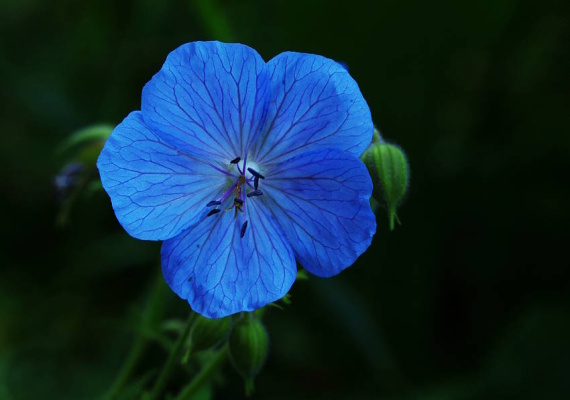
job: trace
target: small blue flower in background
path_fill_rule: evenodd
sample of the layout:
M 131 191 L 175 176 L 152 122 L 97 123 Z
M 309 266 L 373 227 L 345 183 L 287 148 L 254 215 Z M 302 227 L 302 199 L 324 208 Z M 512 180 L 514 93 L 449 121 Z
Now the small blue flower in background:
M 103 149 L 97 163 L 103 185 L 110 197 L 117 218 L 126 231 L 135 238 L 164 241 L 161 252 L 163 276 L 174 292 L 188 301 L 192 309 L 206 317 L 218 318 L 242 311 L 251 311 L 285 296 L 296 278 L 296 260 L 311 273 L 324 277 L 333 276 L 349 266 L 368 248 L 376 229 L 375 217 L 369 205 L 373 182 L 359 157 L 371 142 L 373 126 L 369 109 L 356 83 L 338 62 L 316 55 L 286 52 L 265 63 L 256 51 L 244 45 L 215 42 L 195 42 L 183 45 L 169 54 L 162 68 L 143 88 L 141 111 L 133 111 L 115 128 Z
M 85 170 L 82 164 L 74 162 L 67 165 L 60 170 L 53 180 L 56 192 L 56 196 L 59 202 L 63 202 L 70 190 L 76 185 L 80 175 Z

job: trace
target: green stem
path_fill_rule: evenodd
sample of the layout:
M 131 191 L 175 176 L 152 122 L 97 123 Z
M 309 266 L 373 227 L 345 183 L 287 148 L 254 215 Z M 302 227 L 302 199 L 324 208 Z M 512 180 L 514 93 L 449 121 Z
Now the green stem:
M 190 400 L 202 386 L 210 380 L 212 374 L 217 371 L 220 366 L 222 365 L 226 358 L 228 353 L 228 344 L 221 348 L 198 373 L 186 387 L 184 387 L 175 400 Z
M 112 400 L 116 399 L 118 394 L 123 388 L 131 376 L 138 362 L 145 350 L 148 344 L 148 342 L 146 338 L 139 336 L 132 346 L 127 357 L 124 362 L 122 367 L 107 395 L 104 398 L 108 400 Z
M 139 333 L 128 354 L 113 384 L 106 394 L 103 398 L 107 400 L 114 400 L 129 380 L 145 350 L 148 345 L 148 338 Z M 144 311 L 142 324 L 146 326 L 153 326 L 162 314 L 162 299 L 165 286 L 160 273 L 155 279 Z
M 177 340 L 159 376 L 156 381 L 148 400 L 157 400 L 164 388 L 173 369 L 178 361 L 180 360 L 183 347 L 192 326 L 196 318 L 196 313 L 191 312 L 187 322 L 183 330 Z
M 379 131 L 375 128 L 374 129 L 372 141 L 372 143 L 384 143 L 384 141 Z

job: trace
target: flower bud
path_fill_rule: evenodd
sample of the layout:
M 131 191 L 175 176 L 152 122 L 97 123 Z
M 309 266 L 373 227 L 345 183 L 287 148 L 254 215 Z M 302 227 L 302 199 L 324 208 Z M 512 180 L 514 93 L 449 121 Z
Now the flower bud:
M 400 223 L 396 213 L 396 209 L 404 198 L 408 185 L 408 181 L 409 169 L 406 157 L 402 149 L 395 145 L 384 142 L 380 139 L 380 141 L 372 143 L 362 156 L 363 161 L 367 167 L 372 178 L 374 186 L 373 197 L 378 202 L 387 210 L 389 218 L 390 230 L 394 230 L 394 220 Z
M 253 379 L 262 368 L 267 356 L 268 348 L 268 335 L 263 325 L 260 320 L 250 313 L 236 322 L 232 329 L 229 338 L 229 351 L 230 359 L 235 369 L 245 378 L 246 384 L 246 394 L 249 395 L 253 392 Z
M 96 173 L 96 161 L 106 140 L 114 129 L 112 125 L 93 125 L 78 131 L 62 142 L 56 151 L 57 157 L 65 161 L 66 166 L 60 171 L 54 179 L 54 183 L 57 199 L 61 206 L 57 218 L 58 226 L 64 226 L 68 223 L 71 210 L 80 198 L 84 199 L 96 192 L 103 189 Z
M 54 185 L 57 199 L 60 203 L 63 202 L 69 193 L 77 184 L 80 179 L 80 175 L 84 172 L 84 168 L 82 164 L 75 162 L 66 165 L 60 170 L 53 180 Z
M 199 316 L 192 327 L 189 337 L 188 342 L 189 351 L 193 353 L 214 347 L 227 337 L 230 326 L 230 318 L 211 319 Z

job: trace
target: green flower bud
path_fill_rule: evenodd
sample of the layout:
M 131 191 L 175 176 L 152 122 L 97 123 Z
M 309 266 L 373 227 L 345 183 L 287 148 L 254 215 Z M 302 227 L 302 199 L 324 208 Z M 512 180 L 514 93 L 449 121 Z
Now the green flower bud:
M 58 173 L 54 180 L 57 198 L 61 205 L 57 218 L 57 224 L 62 227 L 67 225 L 71 211 L 78 200 L 87 198 L 94 193 L 104 190 L 96 172 L 96 161 L 105 142 L 113 130 L 113 126 L 107 125 L 93 125 L 74 133 L 58 147 L 56 154 L 66 166 Z
M 191 329 L 188 341 L 188 351 L 193 353 L 211 348 L 215 346 L 224 340 L 228 334 L 231 322 L 230 318 L 209 319 L 198 315 L 197 319 Z
M 388 211 L 390 230 L 394 230 L 394 220 L 400 223 L 396 211 L 397 208 L 405 196 L 408 185 L 409 167 L 406 157 L 402 149 L 395 145 L 383 142 L 379 136 L 375 136 L 379 141 L 372 143 L 362 156 L 362 160 L 367 167 L 372 178 L 374 186 L 373 198 Z
M 268 335 L 263 325 L 260 320 L 250 313 L 236 322 L 232 329 L 229 338 L 229 351 L 230 359 L 235 369 L 245 378 L 246 384 L 246 394 L 249 395 L 253 392 L 253 379 L 259 372 L 263 366 L 267 356 L 268 348 Z

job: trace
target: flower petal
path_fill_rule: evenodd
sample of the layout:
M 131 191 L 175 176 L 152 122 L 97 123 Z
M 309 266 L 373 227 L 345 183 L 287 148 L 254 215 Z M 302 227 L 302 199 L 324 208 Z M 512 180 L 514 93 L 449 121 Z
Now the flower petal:
M 164 140 L 193 154 L 207 156 L 216 161 L 228 162 L 238 156 L 244 157 L 250 141 L 262 124 L 266 112 L 265 104 L 269 86 L 265 63 L 256 51 L 245 45 L 214 42 L 193 42 L 181 46 L 169 54 L 161 70 L 145 85 L 142 95 L 142 109 L 145 120 L 152 129 L 157 131 Z
M 164 240 L 175 236 L 192 224 L 196 218 L 205 212 L 207 203 L 222 191 L 223 186 L 227 184 L 224 176 L 209 166 L 197 161 L 166 143 L 155 135 L 144 122 L 141 112 L 132 112 L 113 131 L 105 145 L 97 161 L 102 183 L 110 197 L 117 218 L 126 231 L 133 237 L 149 240 Z
M 340 149 L 359 157 L 370 143 L 374 129 L 369 108 L 361 93 L 357 84 L 343 67 L 335 61 L 317 55 L 286 52 L 277 56 L 267 63 L 268 72 L 271 76 L 271 88 L 267 117 L 263 134 L 257 139 L 255 158 L 258 163 L 268 164 L 284 161 L 303 152 L 313 151 L 323 147 Z
M 161 253 L 163 274 L 171 289 L 182 298 L 187 299 L 193 310 L 209 318 L 219 318 L 242 311 L 252 311 L 280 298 L 286 294 L 295 280 L 296 272 L 296 264 L 292 250 L 274 219 L 263 209 L 248 201 L 247 206 L 248 224 L 244 236 L 240 237 L 245 215 L 239 214 L 236 219 L 233 212 L 224 212 L 205 218 L 194 227 L 174 238 L 164 242 Z
M 282 163 L 269 171 L 263 185 L 265 200 L 284 232 L 300 264 L 315 275 L 327 277 L 337 274 L 352 264 L 369 246 L 376 229 L 376 222 L 369 201 L 372 191 L 372 182 L 364 164 L 358 159 L 348 153 L 334 149 L 324 149 L 299 156 Z

